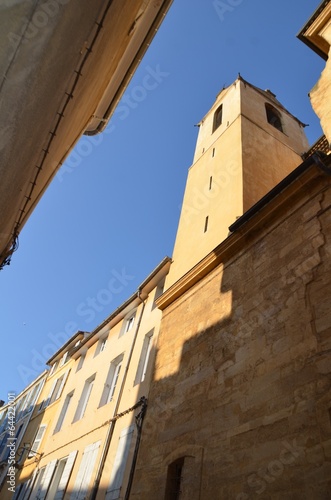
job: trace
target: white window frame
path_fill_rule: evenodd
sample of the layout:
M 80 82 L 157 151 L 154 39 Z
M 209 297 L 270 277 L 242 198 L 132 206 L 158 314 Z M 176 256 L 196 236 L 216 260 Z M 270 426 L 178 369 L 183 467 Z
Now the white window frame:
M 53 375 L 58 365 L 58 363 L 56 360 L 51 367 L 49 374 L 49 377 Z
M 86 447 L 84 450 L 75 482 L 72 493 L 69 500 L 83 500 L 87 498 L 90 482 L 97 456 L 101 441 L 99 441 Z
M 41 424 L 38 429 L 36 433 L 30 450 L 28 454 L 28 458 L 32 458 L 35 457 L 37 453 L 46 431 L 47 425 L 43 424 Z
M 100 338 L 98 342 L 94 356 L 95 357 L 99 354 L 103 352 L 106 348 L 108 340 L 108 335 L 110 334 L 107 334 L 107 335 Z
M 77 451 L 72 451 L 69 455 L 58 460 L 47 492 L 46 500 L 62 500 L 65 494 L 65 490 L 66 490 L 73 467 L 77 453 Z
M 79 359 L 78 362 L 77 366 L 76 371 L 77 372 L 81 369 L 84 363 L 85 358 L 85 354 L 82 354 Z
M 94 385 L 96 374 L 94 374 L 86 380 L 84 386 L 75 414 L 73 422 L 75 422 L 82 419 L 84 416 L 88 403 Z
M 61 358 L 59 362 L 59 368 L 63 366 L 65 363 L 69 361 L 68 356 L 69 358 L 69 352 L 67 351 Z
M 75 391 L 71 391 L 71 392 L 67 394 L 65 398 L 55 427 L 53 434 L 54 434 L 60 431 L 62 427 L 68 411 L 74 392 Z
M 145 379 L 148 367 L 150 355 L 153 345 L 153 341 L 154 329 L 153 329 L 145 335 L 142 348 L 135 379 L 134 386 L 144 381 Z
M 63 389 L 70 371 L 69 369 L 68 371 L 63 374 L 53 382 L 50 392 L 47 398 L 40 406 L 39 411 L 40 411 L 51 404 L 55 401 L 60 398 Z
M 123 336 L 125 334 L 130 331 L 134 327 L 135 323 L 136 316 L 137 310 L 133 310 L 135 311 L 131 311 L 123 320 L 122 326 L 120 332 L 119 337 Z
M 99 407 L 103 406 L 108 403 L 113 399 L 116 389 L 119 378 L 120 371 L 123 363 L 124 353 L 121 354 L 111 361 L 109 369 L 105 383 L 103 391 L 99 405 Z

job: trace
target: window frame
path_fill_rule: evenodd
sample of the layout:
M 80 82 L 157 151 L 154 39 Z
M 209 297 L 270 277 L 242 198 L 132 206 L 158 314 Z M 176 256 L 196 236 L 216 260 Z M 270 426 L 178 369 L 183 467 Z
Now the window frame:
M 65 419 L 67 415 L 70 404 L 71 404 L 72 398 L 74 394 L 74 390 L 73 390 L 67 394 L 65 398 L 58 418 L 53 434 L 55 434 L 61 430 Z
M 38 428 L 33 441 L 31 447 L 27 456 L 28 459 L 33 458 L 38 454 L 38 450 L 44 437 L 47 428 L 47 424 L 41 424 Z M 41 435 L 39 438 L 38 435 L 41 431 Z
M 123 363 L 124 357 L 124 352 L 111 361 L 106 379 L 103 390 L 99 405 L 99 407 L 103 406 L 109 403 L 113 400 L 120 374 L 120 371 Z
M 81 395 L 80 399 L 78 403 L 76 411 L 74 416 L 73 423 L 77 421 L 82 419 L 84 417 L 89 400 L 92 392 L 96 376 L 96 372 L 94 374 L 87 379 L 86 379 Z
M 144 337 L 143 343 L 140 356 L 136 374 L 135 378 L 134 385 L 141 383 L 145 380 L 148 368 L 150 356 L 153 346 L 154 328 L 147 333 Z

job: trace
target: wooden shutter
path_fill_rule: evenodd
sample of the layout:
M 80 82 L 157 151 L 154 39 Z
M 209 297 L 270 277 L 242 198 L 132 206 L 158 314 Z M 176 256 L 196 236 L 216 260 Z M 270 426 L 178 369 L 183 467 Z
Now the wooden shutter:
M 36 497 L 36 500 L 44 500 L 46 496 L 48 489 L 52 479 L 53 474 L 57 463 L 56 459 L 47 464 L 45 470 L 43 477 L 38 489 Z
M 44 434 L 46 430 L 46 425 L 41 425 L 38 430 L 37 432 L 30 451 L 28 455 L 28 458 L 35 456 L 35 451 L 36 453 L 39 448 L 40 444 L 43 438 Z
M 69 500 L 84 500 L 88 491 L 93 470 L 94 466 L 97 456 L 101 441 L 99 441 L 86 447 L 84 451 L 78 472 L 75 483 L 73 492 Z
M 54 497 L 54 500 L 62 500 L 63 497 L 67 486 L 72 469 L 77 455 L 77 451 L 72 451 L 69 455 L 64 469 L 60 480 L 58 486 L 57 491 Z
M 60 385 L 56 393 L 54 401 L 60 398 L 64 386 L 68 377 L 70 370 L 67 370 L 64 375 Z
M 134 425 L 130 426 L 130 427 L 123 429 L 120 435 L 119 440 L 118 446 L 115 458 L 110 480 L 110 484 L 107 490 L 106 496 L 106 500 L 115 500 L 120 498 L 120 492 L 127 461 L 132 438 L 134 430 Z

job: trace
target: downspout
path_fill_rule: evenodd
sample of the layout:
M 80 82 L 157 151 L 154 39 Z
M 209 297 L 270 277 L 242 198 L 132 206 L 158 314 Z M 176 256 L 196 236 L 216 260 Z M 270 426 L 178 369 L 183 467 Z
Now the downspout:
M 142 307 L 141 311 L 136 328 L 134 337 L 131 346 L 124 374 L 115 407 L 114 406 L 113 416 L 108 429 L 102 453 L 97 472 L 92 491 L 90 496 L 90 500 L 95 500 L 97 495 L 102 475 L 112 439 L 117 419 L 113 419 L 118 412 L 118 411 L 123 393 L 132 357 L 140 326 L 145 306 L 145 301 L 141 297 L 141 290 L 139 287 L 137 294 L 137 296 L 142 303 Z

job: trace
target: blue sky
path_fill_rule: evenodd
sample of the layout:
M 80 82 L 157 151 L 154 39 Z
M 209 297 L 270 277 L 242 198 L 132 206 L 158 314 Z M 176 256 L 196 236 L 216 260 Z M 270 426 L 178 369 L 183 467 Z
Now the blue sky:
M 290 112 L 309 125 L 305 130 L 311 144 L 322 134 L 317 117 L 313 113 L 307 94 L 316 82 L 324 65 L 323 60 L 295 37 L 297 33 L 319 4 L 316 0 L 279 0 L 273 3 L 262 0 L 224 0 L 217 9 L 213 0 L 174 0 L 172 7 L 132 80 L 106 132 L 93 138 L 83 137 L 54 180 L 21 233 L 19 250 L 14 254 L 11 264 L 0 273 L 2 352 L 0 368 L 0 399 L 6 400 L 8 391 L 20 391 L 44 369 L 46 359 L 77 330 L 91 331 L 133 292 L 164 256 L 172 254 L 187 172 L 192 161 L 197 135 L 196 124 L 210 108 L 222 86 L 231 84 L 240 72 L 245 79 L 258 87 L 271 89 Z

